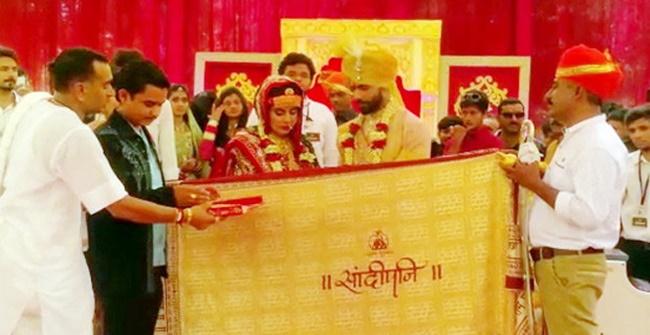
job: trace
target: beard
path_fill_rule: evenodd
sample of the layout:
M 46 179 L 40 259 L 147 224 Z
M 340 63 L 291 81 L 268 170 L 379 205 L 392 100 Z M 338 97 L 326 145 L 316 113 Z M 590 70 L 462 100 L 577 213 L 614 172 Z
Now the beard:
M 15 81 L 8 80 L 1 83 L 0 84 L 0 90 L 7 90 L 11 91 L 11 90 L 15 89 L 16 83 Z
M 360 110 L 362 114 L 367 115 L 374 113 L 380 110 L 383 106 L 383 98 L 381 94 L 378 94 L 369 101 L 365 101 L 359 100 L 358 103 Z

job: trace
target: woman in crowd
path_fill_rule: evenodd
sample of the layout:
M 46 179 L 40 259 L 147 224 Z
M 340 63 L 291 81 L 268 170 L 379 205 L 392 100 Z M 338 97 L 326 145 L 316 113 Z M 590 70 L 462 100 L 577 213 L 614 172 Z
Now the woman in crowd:
M 199 159 L 198 155 L 202 132 L 189 108 L 189 95 L 186 86 L 176 84 L 171 86 L 169 90 L 168 97 L 171 103 L 174 117 L 175 143 L 176 143 L 177 159 L 180 170 L 180 179 L 194 179 L 208 177 L 207 165 Z
M 265 80 L 257 92 L 255 106 L 260 121 L 260 125 L 239 131 L 226 146 L 226 175 L 246 175 L 264 173 L 300 170 L 318 167 L 314 149 L 302 134 L 302 110 L 304 98 L 304 93 L 299 84 L 284 76 L 271 76 Z
M 199 147 L 199 155 L 202 160 L 211 162 L 211 168 L 210 177 L 214 178 L 225 175 L 225 146 L 235 134 L 239 130 L 245 128 L 248 120 L 249 110 L 248 103 L 242 93 L 235 87 L 228 87 L 221 91 L 219 95 L 212 105 L 212 111 Z
M 202 131 L 204 131 L 209 120 L 212 109 L 212 106 L 216 98 L 214 90 L 210 90 L 208 91 L 204 91 L 197 94 L 191 99 L 190 106 L 191 111 Z

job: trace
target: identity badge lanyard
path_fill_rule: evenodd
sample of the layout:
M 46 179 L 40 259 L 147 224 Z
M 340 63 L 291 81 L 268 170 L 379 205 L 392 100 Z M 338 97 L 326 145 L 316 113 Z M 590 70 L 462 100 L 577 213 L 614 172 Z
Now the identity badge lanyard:
M 313 120 L 310 116 L 310 105 L 308 101 L 307 100 L 304 104 L 303 108 L 303 112 L 305 116 L 304 119 L 305 120 L 304 124 L 303 131 L 305 131 L 310 128 L 313 122 Z
M 310 102 L 306 101 L 303 108 L 304 117 L 303 132 L 304 135 L 309 142 L 315 143 L 321 141 L 321 137 L 320 132 L 312 128 L 313 123 L 314 125 L 314 120 L 310 116 Z
M 641 154 L 639 154 L 638 167 L 638 177 L 641 194 L 640 200 L 640 204 L 637 213 L 637 215 L 632 218 L 632 225 L 638 227 L 647 227 L 648 223 L 648 219 L 646 215 L 645 204 L 647 194 L 650 181 L 650 175 L 646 176 L 644 183 L 642 175 L 642 163 Z

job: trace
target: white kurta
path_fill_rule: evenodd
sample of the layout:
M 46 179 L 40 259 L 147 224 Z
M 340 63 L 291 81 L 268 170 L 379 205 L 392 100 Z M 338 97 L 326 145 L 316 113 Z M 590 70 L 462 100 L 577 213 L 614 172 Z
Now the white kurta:
M 14 98 L 14 103 L 13 103 L 5 108 L 0 107 L 0 139 L 1 139 L 8 120 L 9 116 L 16 105 L 20 100 L 21 98 L 19 95 L 14 92 L 12 92 L 12 94 Z
M 168 181 L 177 180 L 179 176 L 180 170 L 178 167 L 173 118 L 173 114 L 170 102 L 168 100 L 162 105 L 160 114 L 147 128 L 154 142 L 162 166 L 164 178 Z
M 94 310 L 93 293 L 88 269 L 82 251 L 81 242 L 82 204 L 89 213 L 95 213 L 128 195 L 123 186 L 110 167 L 95 136 L 73 111 L 54 104 L 47 99 L 34 103 L 30 108 L 21 110 L 21 103 L 15 110 L 22 118 L 16 129 L 14 139 L 9 151 L 4 181 L 4 192 L 0 198 L 0 335 L 11 334 L 29 301 L 38 300 L 41 312 L 44 335 L 92 334 L 92 319 Z

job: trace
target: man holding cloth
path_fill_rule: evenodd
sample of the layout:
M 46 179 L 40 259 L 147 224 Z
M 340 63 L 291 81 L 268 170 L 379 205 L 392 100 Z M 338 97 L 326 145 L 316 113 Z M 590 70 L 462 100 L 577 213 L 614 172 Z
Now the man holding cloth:
M 506 168 L 507 176 L 536 194 L 528 223 L 529 236 L 532 248 L 530 253 L 534 263 L 535 277 L 538 284 L 546 323 L 550 334 L 594 335 L 599 333 L 595 315 L 595 308 L 602 293 L 607 272 L 605 255 L 602 250 L 614 247 L 618 241 L 621 204 L 626 182 L 625 178 L 627 151 L 614 130 L 606 123 L 605 116 L 600 113 L 600 102 L 614 93 L 622 81 L 621 70 L 608 53 L 580 45 L 568 49 L 561 57 L 553 86 L 546 94 L 545 98 L 550 107 L 550 116 L 567 127 L 565 135 L 542 180 L 537 164 L 525 164 L 518 162 L 513 168 Z

